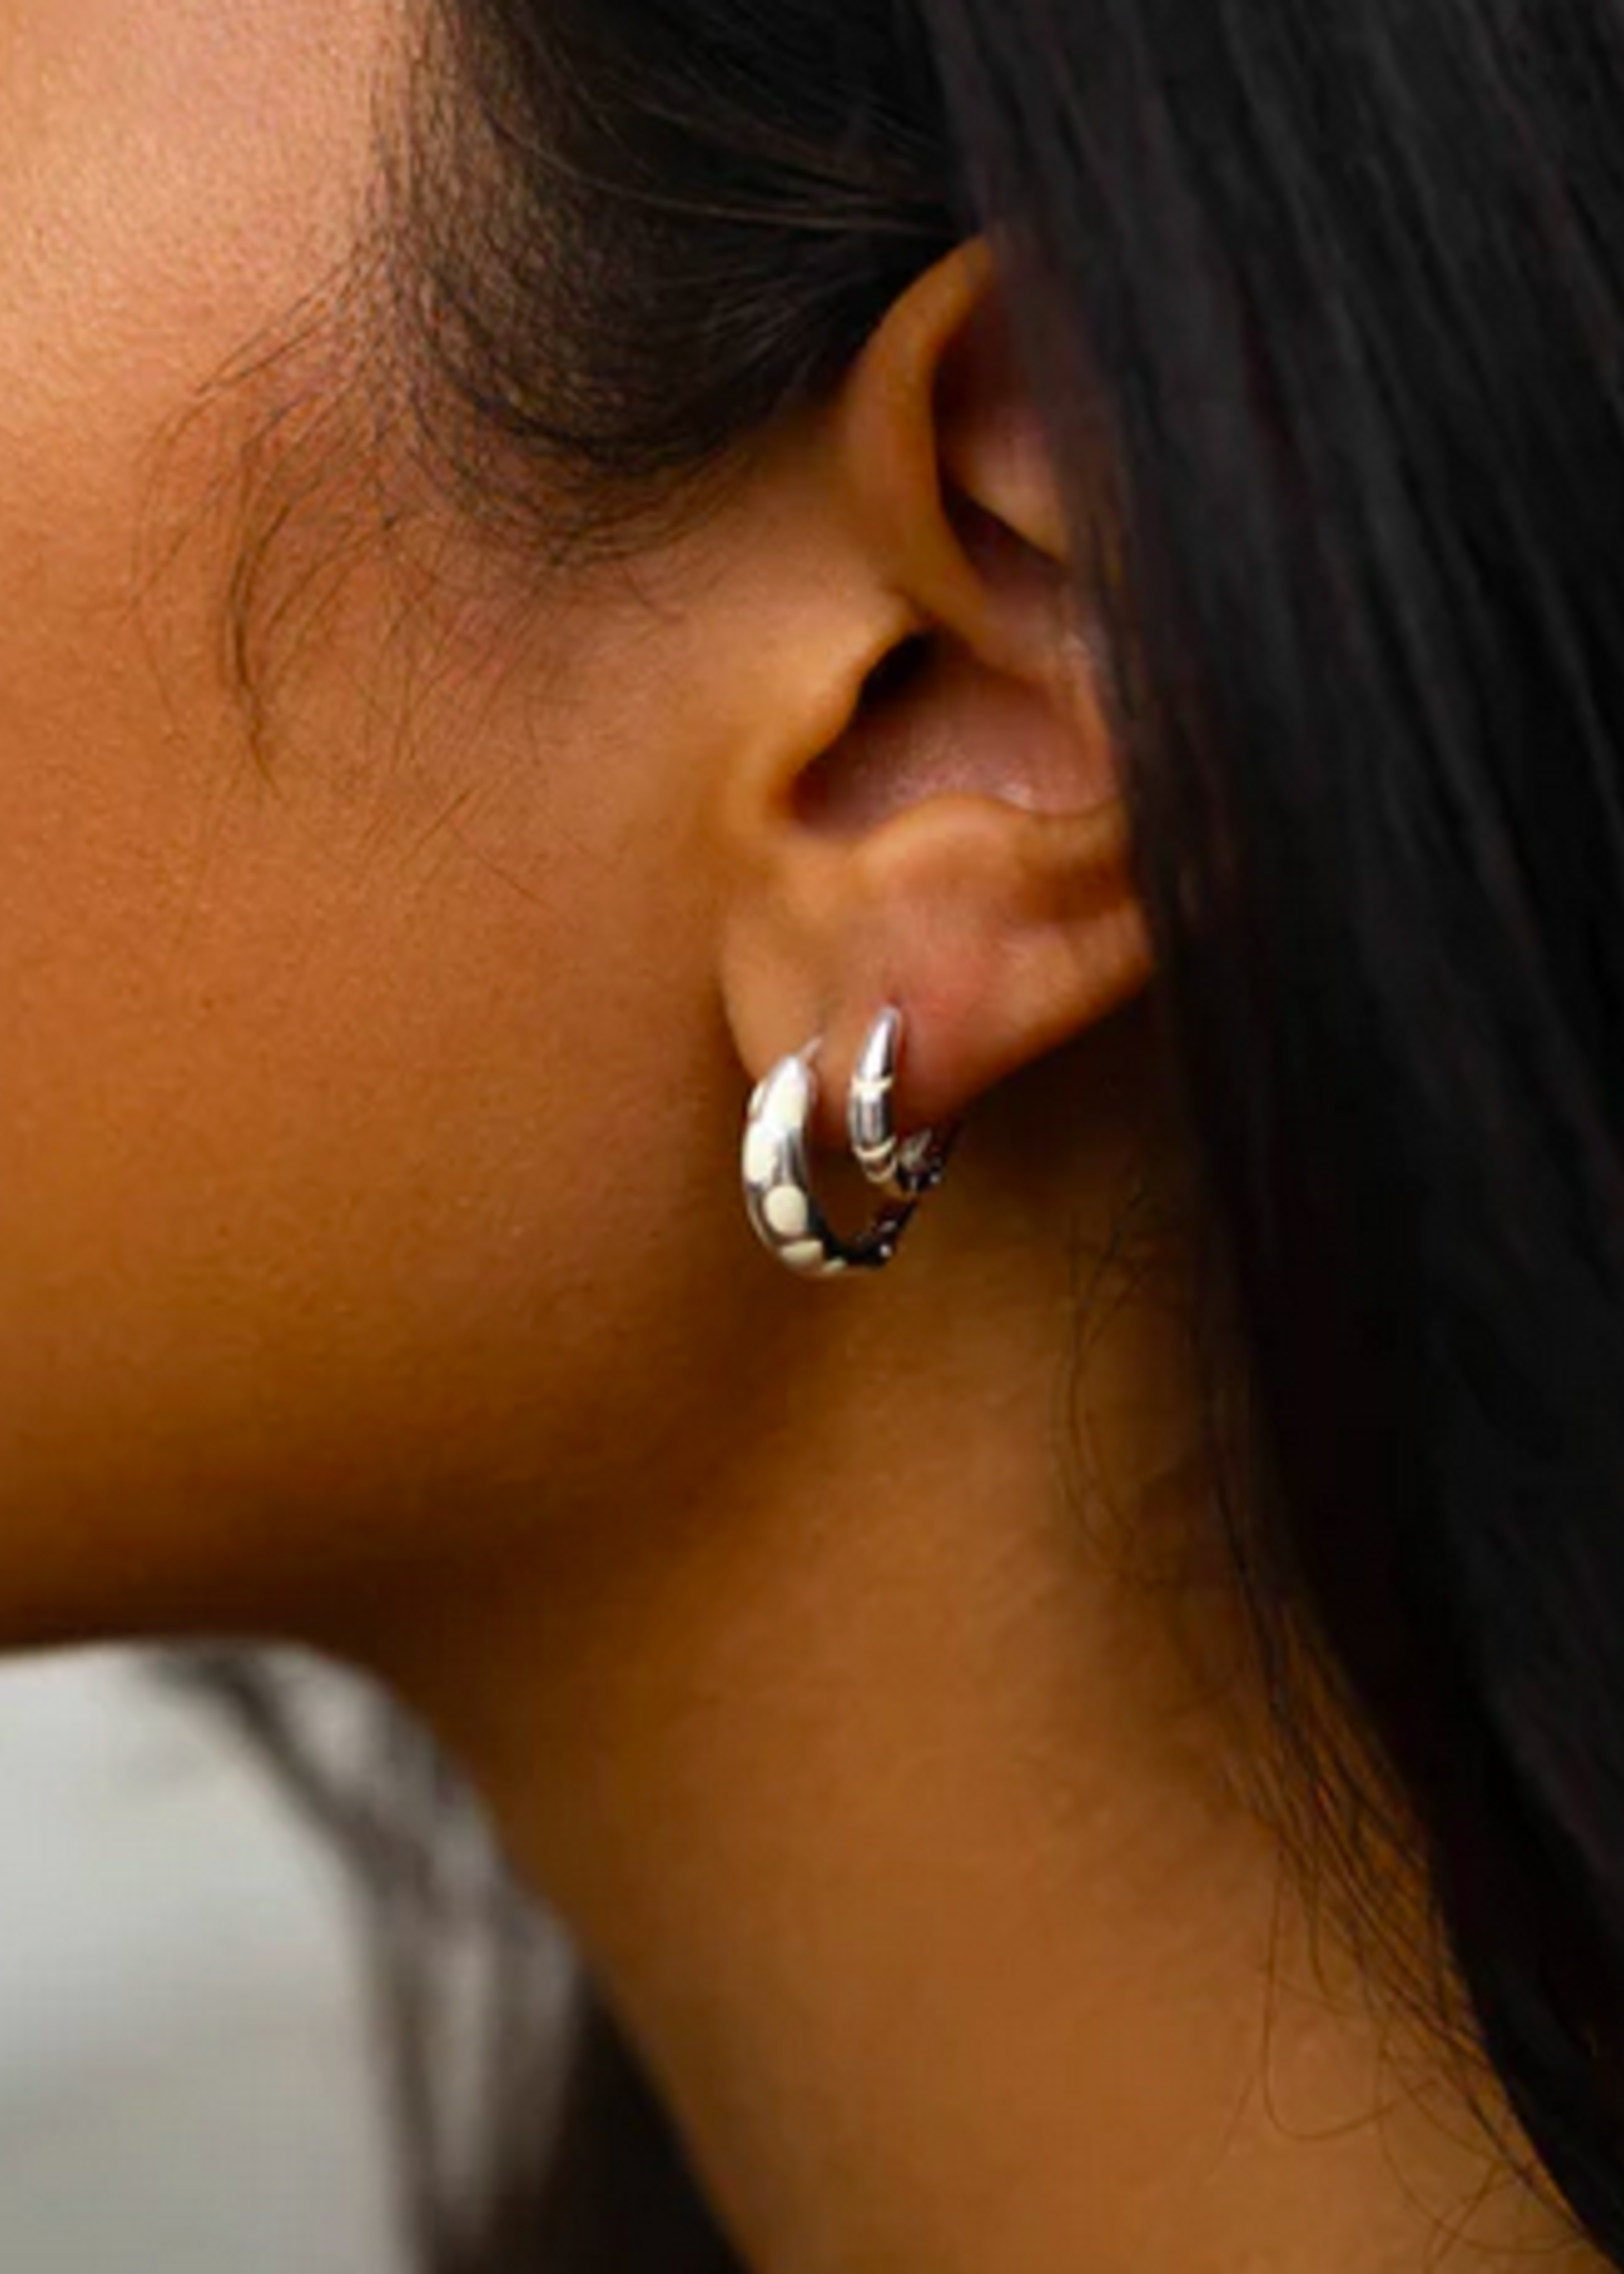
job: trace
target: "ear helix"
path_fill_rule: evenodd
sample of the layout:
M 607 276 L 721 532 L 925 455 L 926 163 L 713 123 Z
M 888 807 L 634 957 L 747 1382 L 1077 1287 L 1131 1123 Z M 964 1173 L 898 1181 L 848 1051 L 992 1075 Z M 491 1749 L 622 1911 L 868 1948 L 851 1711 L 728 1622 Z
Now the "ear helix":
M 851 1150 L 864 1175 L 888 1195 L 884 1206 L 866 1229 L 849 1241 L 833 1231 L 817 1201 L 811 1184 L 809 1130 L 818 1095 L 818 1041 L 779 1064 L 754 1092 L 747 1117 L 742 1159 L 743 1188 L 748 1218 L 765 1247 L 795 1274 L 817 1280 L 881 1269 L 890 1263 L 921 1198 L 941 1184 L 957 1131 L 926 1130 L 902 1140 L 896 1135 L 895 1098 L 903 1033 L 901 1012 L 889 1006 L 873 1026 L 858 1060 L 848 1096 L 847 1123 Z

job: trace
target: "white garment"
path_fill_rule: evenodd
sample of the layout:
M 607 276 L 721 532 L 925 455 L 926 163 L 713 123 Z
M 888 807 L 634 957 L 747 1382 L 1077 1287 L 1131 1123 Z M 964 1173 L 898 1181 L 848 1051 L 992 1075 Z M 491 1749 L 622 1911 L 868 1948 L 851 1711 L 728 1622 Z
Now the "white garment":
M 336 1866 L 292 1820 L 267 1779 L 215 1720 L 125 1655 L 99 1654 L 0 1666 L 0 2274 L 397 2274 L 388 2141 L 368 2051 L 364 1983 Z

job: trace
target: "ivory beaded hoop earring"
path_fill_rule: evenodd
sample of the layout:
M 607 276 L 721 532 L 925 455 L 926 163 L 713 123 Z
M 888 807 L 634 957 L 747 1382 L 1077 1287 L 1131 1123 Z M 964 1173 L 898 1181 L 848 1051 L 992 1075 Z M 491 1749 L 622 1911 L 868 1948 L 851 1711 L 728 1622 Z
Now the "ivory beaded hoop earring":
M 821 1280 L 888 1266 L 921 1198 L 941 1183 L 956 1132 L 925 1131 L 904 1141 L 896 1137 L 893 1103 L 902 1033 L 901 1014 L 889 1008 L 870 1034 L 851 1084 L 847 1119 L 852 1147 L 866 1175 L 890 1195 L 865 1231 L 848 1241 L 832 1229 L 812 1190 L 808 1133 L 817 1097 L 817 1043 L 782 1061 L 752 1096 L 743 1143 L 743 1187 L 748 1217 L 763 1245 L 796 1275 Z

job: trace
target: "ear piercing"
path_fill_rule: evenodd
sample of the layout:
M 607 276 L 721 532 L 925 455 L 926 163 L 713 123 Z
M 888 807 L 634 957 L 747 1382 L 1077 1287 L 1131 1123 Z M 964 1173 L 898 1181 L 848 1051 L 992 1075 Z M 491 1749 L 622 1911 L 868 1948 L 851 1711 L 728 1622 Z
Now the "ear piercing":
M 920 1200 L 942 1183 L 957 1131 L 925 1130 L 904 1139 L 897 1135 L 894 1104 L 903 1034 L 903 1016 L 892 1006 L 877 1020 L 860 1054 L 847 1098 L 847 1127 L 850 1149 L 865 1177 L 886 1195 L 885 1203 L 866 1229 L 849 1241 L 839 1236 L 827 1221 L 812 1191 L 808 1134 L 818 1095 L 817 1042 L 782 1062 L 757 1088 L 751 1100 L 743 1143 L 742 1172 L 747 1216 L 764 1246 L 794 1273 L 812 1279 L 827 1279 L 889 1265 Z

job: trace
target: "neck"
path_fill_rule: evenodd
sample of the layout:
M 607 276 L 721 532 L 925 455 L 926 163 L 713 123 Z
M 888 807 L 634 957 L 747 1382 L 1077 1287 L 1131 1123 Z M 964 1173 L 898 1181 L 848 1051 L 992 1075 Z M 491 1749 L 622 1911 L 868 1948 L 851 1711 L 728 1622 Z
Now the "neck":
M 1275 1837 L 1243 1799 L 1236 1681 L 1211 1681 L 1213 1647 L 1232 1634 L 1229 1592 L 1184 1555 L 1178 1587 L 1146 1581 L 1160 1543 L 1199 1544 L 1203 1478 L 1167 1424 L 1193 1407 L 1182 1345 L 1153 1302 L 1125 1305 L 1084 1238 L 1081 1263 L 1054 1237 L 1060 1195 L 1026 1187 L 1024 1231 L 973 1178 L 882 1288 L 834 1292 L 844 1313 L 801 1310 L 776 1414 L 752 1399 L 750 1437 L 711 1463 L 703 1495 L 537 1540 L 493 1587 L 435 1602 L 434 1637 L 403 1624 L 371 1654 L 469 1764 L 522 1864 L 561 1911 L 670 2104 L 746 2260 L 762 2274 L 1230 2274 L 1243 2264 L 1331 2274 L 1428 2265 L 1452 2224 L 1497 2266 L 1553 2231 L 1519 2188 L 1505 2187 L 1449 2091 L 1404 2062 L 1376 1992 L 1306 1942 Z M 1076 1401 L 1063 1398 L 1080 1335 L 1092 1351 Z M 972 1250 L 998 1205 L 1000 1266 Z M 1088 1449 L 1057 1462 L 1058 1415 Z M 1200 1637 L 1202 1668 L 1174 1627 Z

